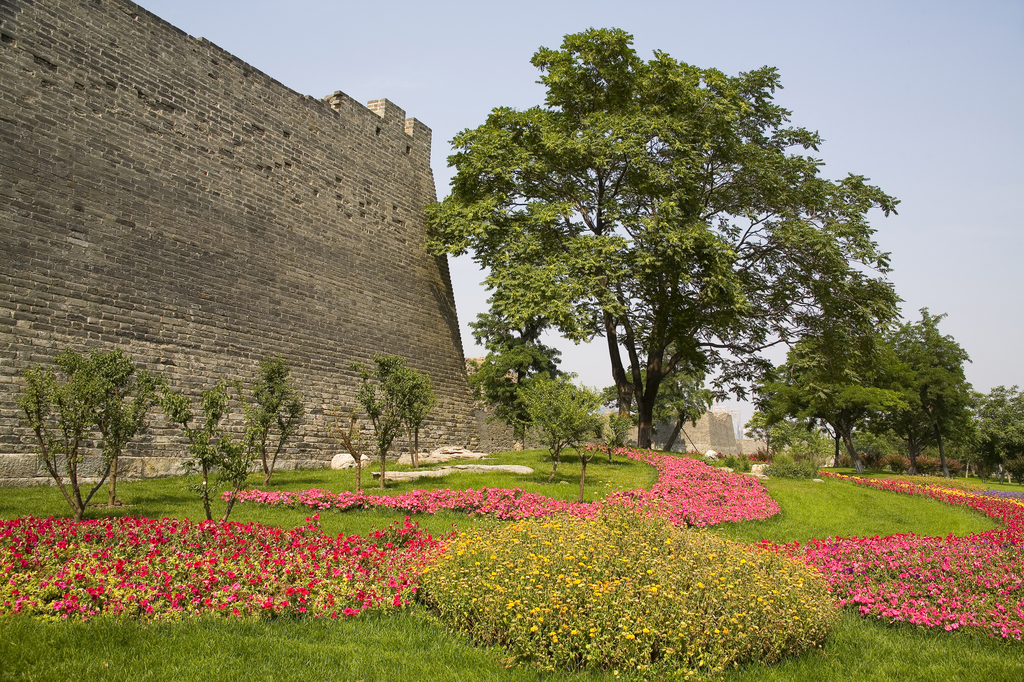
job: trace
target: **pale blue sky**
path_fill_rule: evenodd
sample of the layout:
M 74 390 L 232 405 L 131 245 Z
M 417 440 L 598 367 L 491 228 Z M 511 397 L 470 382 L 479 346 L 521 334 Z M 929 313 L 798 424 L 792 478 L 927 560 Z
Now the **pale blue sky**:
M 494 106 L 526 107 L 542 103 L 543 93 L 529 59 L 539 46 L 559 47 L 563 35 L 592 27 L 619 27 L 634 34 L 636 50 L 646 59 L 657 48 L 678 59 L 731 74 L 765 65 L 778 67 L 784 87 L 776 100 L 793 111 L 793 123 L 819 131 L 826 142 L 820 152 L 830 178 L 858 172 L 901 200 L 898 216 L 873 221 L 881 246 L 892 252 L 893 280 L 906 316 L 917 319 L 920 306 L 948 316 L 940 329 L 959 340 L 973 360 L 966 373 L 977 390 L 1024 383 L 1024 217 L 1024 0 L 838 2 L 642 1 L 409 2 L 333 2 L 325 0 L 143 0 L 142 6 L 197 38 L 203 36 L 300 93 L 320 97 L 339 89 L 361 102 L 386 97 L 433 129 L 433 166 L 440 199 L 447 193 L 449 141 L 461 129 L 478 126 Z M 468 257 L 452 261 L 453 282 L 467 356 L 484 354 L 469 337 L 467 323 L 487 306 L 480 275 Z M 587 385 L 611 384 L 605 345 L 600 339 L 590 349 L 564 345 L 563 368 L 577 372 Z

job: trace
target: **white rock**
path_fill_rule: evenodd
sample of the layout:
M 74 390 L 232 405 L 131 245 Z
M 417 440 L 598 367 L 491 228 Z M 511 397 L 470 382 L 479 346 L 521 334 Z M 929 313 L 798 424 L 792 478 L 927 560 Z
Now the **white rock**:
M 395 472 L 387 471 L 384 479 L 392 481 L 414 481 L 420 478 L 435 478 L 458 472 L 481 473 L 496 471 L 525 475 L 535 472 L 532 468 L 520 465 L 455 465 L 436 469 Z M 371 475 L 377 479 L 380 475 L 379 471 L 372 471 Z
M 719 454 L 715 451 L 710 449 L 704 453 L 704 457 L 707 459 L 716 460 L 719 458 Z
M 330 468 L 335 470 L 353 468 L 355 465 L 355 460 L 349 453 L 339 453 L 332 458 Z
M 824 483 L 824 480 L 819 478 L 815 478 L 814 480 L 813 478 L 813 482 L 822 483 Z

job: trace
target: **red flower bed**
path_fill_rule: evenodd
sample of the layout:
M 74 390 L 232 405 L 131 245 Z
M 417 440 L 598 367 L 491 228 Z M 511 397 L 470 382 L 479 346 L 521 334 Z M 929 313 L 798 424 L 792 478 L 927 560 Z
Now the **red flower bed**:
M 209 612 L 229 617 L 298 614 L 334 617 L 355 615 L 367 608 L 402 606 L 411 600 L 421 571 L 441 544 L 407 520 L 364 538 L 324 535 L 315 518 L 308 525 L 291 530 L 253 524 L 178 521 L 129 518 L 75 522 L 68 519 L 24 518 L 0 522 L 0 612 L 83 619 L 104 615 L 165 619 Z
M 830 476 L 877 489 L 931 497 L 946 503 L 971 507 L 1005 524 L 1005 528 L 963 537 L 949 536 L 944 538 L 901 535 L 883 537 L 813 540 L 802 547 L 798 544 L 780 546 L 766 541 L 762 545 L 803 557 L 825 574 L 842 605 L 856 606 L 862 615 L 946 630 L 975 626 L 993 635 L 1020 640 L 1024 626 L 1024 503 L 956 490 L 889 479 L 866 479 L 825 473 Z
M 610 504 L 630 506 L 660 514 L 676 525 L 705 526 L 731 521 L 765 519 L 779 512 L 779 507 L 758 480 L 753 477 L 730 473 L 690 458 L 660 454 L 652 451 L 622 448 L 615 453 L 647 463 L 659 469 L 659 479 L 650 490 L 639 489 L 611 494 L 604 500 L 592 503 L 581 503 L 556 500 L 520 489 L 418 490 L 394 496 L 375 495 L 362 491 L 333 493 L 319 488 L 299 492 L 246 490 L 239 493 L 237 501 L 286 506 L 305 506 L 315 510 L 389 508 L 409 513 L 435 513 L 440 510 L 453 510 L 476 514 L 489 514 L 501 519 L 537 518 L 563 512 L 590 519 L 600 507 Z M 233 493 L 226 492 L 225 500 Z
M 0 522 L 0 613 L 24 613 L 46 617 L 86 619 L 104 615 L 164 619 L 211 613 L 229 617 L 310 614 L 314 616 L 354 616 L 366 608 L 403 606 L 414 594 L 419 575 L 442 545 L 407 520 L 366 538 L 323 535 L 315 518 L 307 525 L 293 530 L 250 524 L 128 518 L 75 522 L 70 520 L 26 518 Z M 653 488 L 612 494 L 604 501 L 587 505 L 561 501 L 519 490 L 417 491 L 394 497 L 312 490 L 299 493 L 244 492 L 239 501 L 308 506 L 312 509 L 385 507 L 423 514 L 449 508 L 511 519 L 546 516 L 560 511 L 591 517 L 604 505 L 621 505 L 669 518 L 673 523 L 697 526 L 771 516 L 780 510 L 756 479 L 724 472 L 694 460 L 632 450 L 619 452 L 657 466 L 660 476 Z

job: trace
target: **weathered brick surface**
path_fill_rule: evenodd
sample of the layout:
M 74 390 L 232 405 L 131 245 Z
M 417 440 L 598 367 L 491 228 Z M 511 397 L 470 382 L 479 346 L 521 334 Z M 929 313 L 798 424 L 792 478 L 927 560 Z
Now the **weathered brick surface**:
M 479 445 L 477 426 L 467 385 L 447 261 L 425 253 L 423 207 L 436 198 L 429 162 L 430 130 L 385 99 L 362 106 L 339 92 L 320 100 L 298 94 L 207 41 L 193 38 L 126 0 L 6 0 L 0 4 L 0 456 L 0 476 L 24 481 L 43 472 L 31 463 L 31 436 L 19 423 L 14 401 L 28 365 L 50 361 L 59 348 L 122 347 L 141 365 L 164 375 L 173 386 L 193 393 L 221 378 L 251 377 L 260 356 L 282 353 L 305 395 L 309 416 L 283 467 L 328 460 L 339 448 L 325 439 L 325 405 L 353 405 L 355 381 L 349 362 L 371 363 L 374 351 L 400 355 L 432 377 L 441 402 L 421 434 L 422 445 Z M 174 472 L 183 449 L 175 432 L 158 421 L 143 441 L 132 447 L 128 469 L 137 476 Z

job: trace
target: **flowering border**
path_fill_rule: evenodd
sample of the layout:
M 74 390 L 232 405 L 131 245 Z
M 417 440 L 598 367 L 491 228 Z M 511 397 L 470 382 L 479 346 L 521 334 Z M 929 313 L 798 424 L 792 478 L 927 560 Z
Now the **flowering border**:
M 391 496 L 369 494 L 365 491 L 336 493 L 321 489 L 312 489 L 299 492 L 246 490 L 237 493 L 236 502 L 295 507 L 305 506 L 312 510 L 389 508 L 411 514 L 430 514 L 446 510 L 493 516 L 505 520 L 546 517 L 559 512 L 590 519 L 603 507 L 609 505 L 627 506 L 653 512 L 670 520 L 673 524 L 701 527 L 729 521 L 764 520 L 780 512 L 780 508 L 756 478 L 727 472 L 691 458 L 667 455 L 648 450 L 621 448 L 613 453 L 652 465 L 659 471 L 658 480 L 650 490 L 640 489 L 611 493 L 602 500 L 589 503 L 563 501 L 518 489 L 491 488 L 459 490 L 442 489 L 418 490 Z M 225 501 L 234 493 L 224 492 Z
M 924 537 L 911 534 L 864 538 L 834 538 L 784 545 L 762 540 L 761 546 L 802 557 L 825 575 L 838 598 L 838 605 L 856 607 L 860 614 L 894 622 L 903 622 L 950 631 L 964 627 L 978 628 L 998 637 L 1021 640 L 1024 629 L 1024 502 L 936 486 L 891 479 L 869 479 L 824 472 L 826 476 L 885 491 L 927 496 L 948 504 L 970 507 L 1004 524 L 1003 528 L 962 537 Z
M 253 523 L 192 522 L 173 519 L 111 518 L 76 522 L 69 519 L 23 518 L 0 522 L 0 613 L 21 613 L 59 619 L 75 618 L 85 620 L 104 615 L 163 620 L 209 613 L 230 618 L 306 614 L 318 617 L 355 616 L 365 609 L 399 607 L 412 601 L 421 572 L 443 545 L 408 521 L 379 530 L 365 538 L 324 535 L 315 516 L 306 525 L 289 530 Z

